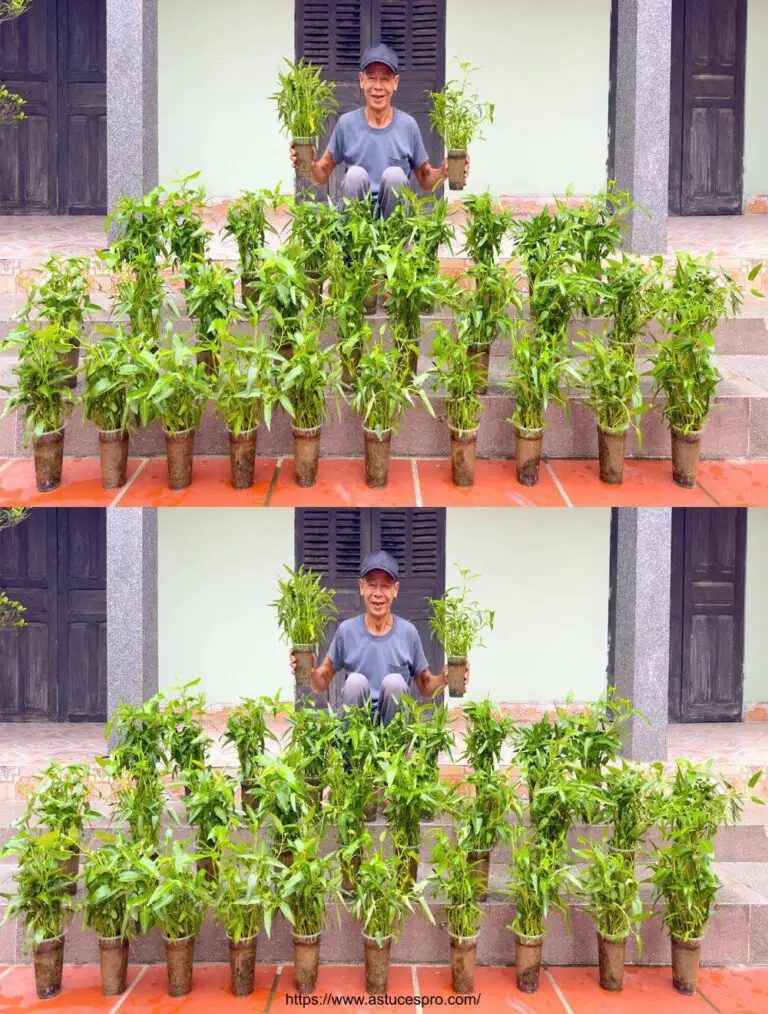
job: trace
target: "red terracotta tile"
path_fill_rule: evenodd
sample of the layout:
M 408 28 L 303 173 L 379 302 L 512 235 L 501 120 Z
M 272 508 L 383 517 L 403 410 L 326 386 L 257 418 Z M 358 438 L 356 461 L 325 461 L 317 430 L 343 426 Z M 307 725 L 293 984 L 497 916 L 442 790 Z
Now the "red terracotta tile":
M 93 1012 L 107 1012 L 113 1009 L 120 997 L 105 997 L 102 991 L 99 965 L 65 966 L 62 979 L 62 992 L 56 997 L 42 1001 L 37 999 L 35 988 L 33 967 L 28 965 L 15 967 L 0 980 L 0 1011 L 55 1011 L 61 1014 L 89 1014 Z M 140 968 L 130 967 L 128 974 L 129 987 L 139 974 Z
M 163 457 L 149 460 L 139 476 L 119 501 L 119 506 L 195 507 L 238 506 L 247 507 L 264 506 L 272 480 L 276 463 L 275 459 L 257 458 L 254 484 L 250 489 L 239 491 L 232 487 L 230 479 L 230 462 L 228 457 L 195 457 L 191 485 L 185 490 L 173 491 L 168 488 L 166 462 Z
M 715 968 L 702 969 L 699 973 L 698 986 L 699 992 L 722 1014 L 764 1014 L 768 1009 L 768 967 L 735 969 Z
M 226 1011 L 262 1012 L 266 1010 L 277 967 L 268 965 L 257 965 L 254 992 L 248 997 L 236 997 L 231 993 L 229 964 L 202 965 L 194 964 L 192 991 L 185 997 L 171 998 L 167 993 L 167 973 L 164 965 L 151 965 L 119 1010 L 122 1014 L 129 1011 L 146 1014 L 169 1014 L 182 1011 L 186 1014 L 219 1014 Z
M 39 493 L 36 488 L 33 462 L 31 458 L 20 458 L 12 462 L 0 475 L 0 505 L 35 506 L 108 506 L 114 502 L 121 490 L 105 490 L 101 481 L 99 458 L 65 458 L 62 471 L 62 483 L 58 489 L 48 493 Z M 136 472 L 141 462 L 137 459 L 130 459 L 128 469 L 128 482 Z
M 365 973 L 363 965 L 347 966 L 321 965 L 319 969 L 316 994 L 316 1003 L 312 1006 L 323 1006 L 323 999 L 326 994 L 336 997 L 359 997 L 361 1002 L 356 1005 L 344 1005 L 343 1009 L 353 1012 L 369 1011 L 371 1008 L 365 986 Z M 297 1006 L 287 1000 L 288 995 L 292 998 L 299 995 L 295 991 L 293 969 L 290 965 L 283 968 L 269 1013 L 296 1010 Z M 390 970 L 389 982 L 387 995 L 391 997 L 414 995 L 411 966 L 393 966 Z M 331 1006 L 329 1001 L 324 1006 Z
M 320 458 L 317 482 L 312 488 L 301 488 L 295 482 L 292 459 L 284 460 L 279 477 L 269 502 L 269 506 L 357 506 L 361 507 L 372 506 L 395 507 L 416 505 L 411 459 L 395 459 L 391 460 L 388 486 L 381 490 L 372 490 L 366 485 L 364 459 Z
M 768 461 L 720 462 L 702 462 L 699 471 L 699 483 L 717 502 L 721 506 L 768 506 Z
M 423 506 L 428 507 L 448 506 L 485 507 L 564 507 L 565 503 L 547 468 L 542 463 L 539 483 L 533 488 L 525 488 L 517 482 L 514 461 L 500 460 L 477 460 L 474 486 L 467 488 L 456 487 L 451 480 L 450 459 L 418 459 L 418 470 Z
M 514 968 L 481 966 L 475 969 L 475 996 L 479 996 L 479 1004 L 464 1008 L 487 1014 L 503 1011 L 515 1012 L 519 1014 L 564 1014 L 564 1008 L 546 975 L 542 972 L 539 990 L 534 994 L 525 994 L 517 989 Z M 417 973 L 420 995 L 446 998 L 454 995 L 451 983 L 451 974 L 449 966 L 418 966 Z
M 714 506 L 716 502 L 701 489 L 686 490 L 673 482 L 670 461 L 662 460 L 627 460 L 624 473 L 624 482 L 618 486 L 608 485 L 600 481 L 598 461 L 589 459 L 579 460 L 561 460 L 550 463 L 567 496 L 574 507 L 622 506 L 629 507 Z
M 626 969 L 623 992 L 610 993 L 600 988 L 597 967 L 554 967 L 549 970 L 573 1014 L 645 1014 L 649 1011 L 656 1011 L 660 1014 L 673 1014 L 678 1011 L 696 1014 L 712 1014 L 712 1007 L 700 996 L 686 997 L 676 992 L 672 986 L 671 969 L 667 967 L 631 967 Z

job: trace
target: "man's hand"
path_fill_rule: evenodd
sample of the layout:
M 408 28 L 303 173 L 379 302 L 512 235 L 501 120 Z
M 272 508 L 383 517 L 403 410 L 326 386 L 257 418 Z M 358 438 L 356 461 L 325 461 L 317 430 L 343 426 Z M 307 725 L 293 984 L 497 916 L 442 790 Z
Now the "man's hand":
M 464 174 L 464 181 L 466 184 L 470 170 L 470 157 L 468 152 L 465 159 Z M 446 158 L 442 166 L 442 170 L 443 180 L 447 180 L 449 175 L 448 159 Z
M 443 687 L 448 687 L 448 669 L 446 664 L 442 670 L 440 676 L 443 683 Z M 470 674 L 470 665 L 468 660 L 466 666 L 464 680 L 464 692 L 466 692 L 468 686 Z
M 291 165 L 295 170 L 297 158 L 295 147 L 292 141 L 289 147 Z M 317 161 L 317 154 L 316 150 L 313 145 L 312 150 L 312 159 L 313 169 Z
M 328 682 L 325 678 L 321 668 L 317 666 L 317 657 L 314 653 L 311 660 L 312 664 L 311 686 L 314 692 L 320 694 L 325 693 L 328 688 Z M 295 678 L 297 666 L 295 654 L 292 649 L 289 654 L 290 666 L 292 674 Z

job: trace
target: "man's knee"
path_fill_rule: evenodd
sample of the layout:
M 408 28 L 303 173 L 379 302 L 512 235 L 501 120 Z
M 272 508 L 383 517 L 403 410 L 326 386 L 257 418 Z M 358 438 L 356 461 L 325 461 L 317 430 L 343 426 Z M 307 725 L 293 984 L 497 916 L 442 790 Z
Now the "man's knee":
M 365 675 L 358 673 L 350 673 L 347 677 L 342 689 L 341 699 L 342 705 L 351 706 L 361 705 L 371 697 L 370 685 Z
M 347 171 L 342 182 L 342 197 L 353 198 L 362 197 L 370 188 L 370 181 L 368 173 L 362 166 L 350 166 Z
M 383 696 L 401 696 L 409 693 L 409 686 L 407 680 L 400 673 L 390 673 L 382 679 L 381 692 Z
M 381 179 L 381 188 L 385 190 L 400 189 L 407 187 L 409 182 L 408 177 L 401 167 L 394 166 L 386 169 L 383 173 Z

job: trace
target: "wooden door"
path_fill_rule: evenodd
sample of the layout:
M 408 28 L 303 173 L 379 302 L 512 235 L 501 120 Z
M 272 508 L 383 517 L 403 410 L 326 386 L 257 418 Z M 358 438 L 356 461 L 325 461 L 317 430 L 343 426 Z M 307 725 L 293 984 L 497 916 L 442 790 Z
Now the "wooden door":
M 0 79 L 26 100 L 26 119 L 17 125 L 0 126 L 0 211 L 7 213 L 102 214 L 106 213 L 106 0 L 36 0 L 20 18 L 0 24 Z
M 437 672 L 444 663 L 442 647 L 430 636 L 426 598 L 440 596 L 445 589 L 445 509 L 439 509 L 307 508 L 296 511 L 295 533 L 296 565 L 302 564 L 322 574 L 326 584 L 335 589 L 340 621 L 357 615 L 363 610 L 358 590 L 359 571 L 362 560 L 369 552 L 384 549 L 398 559 L 401 587 L 394 612 L 414 623 L 419 631 L 430 668 Z M 329 689 L 328 700 L 333 707 L 338 707 L 344 675 L 338 674 Z M 329 629 L 321 655 L 327 650 L 337 624 Z
M 743 171 L 746 45 L 746 0 L 673 0 L 672 66 L 670 136 L 670 211 L 675 214 L 700 215 L 741 214 L 743 207 Z
M 26 607 L 26 627 L 0 633 L 0 720 L 26 720 L 105 721 L 106 712 L 106 511 L 96 508 L 58 509 L 34 509 L 24 523 L 0 532 L 0 586 Z
M 740 721 L 742 716 L 744 640 L 744 608 L 747 511 L 741 508 L 676 508 L 673 514 L 669 720 L 681 722 L 713 722 Z
M 425 90 L 439 90 L 445 84 L 445 40 L 446 0 L 296 0 L 295 49 L 297 59 L 301 57 L 322 66 L 325 77 L 336 82 L 340 114 L 359 107 L 363 101 L 359 85 L 360 56 L 368 46 L 382 42 L 394 48 L 399 58 L 401 82 L 395 97 L 395 105 L 414 116 L 419 124 L 430 161 L 436 165 L 443 160 L 443 142 L 431 131 Z M 344 167 L 339 167 L 328 182 L 328 195 L 335 201 L 339 200 Z M 336 120 L 331 117 L 321 143 L 320 152 L 327 146 Z M 325 194 L 317 188 L 308 187 L 321 199 Z

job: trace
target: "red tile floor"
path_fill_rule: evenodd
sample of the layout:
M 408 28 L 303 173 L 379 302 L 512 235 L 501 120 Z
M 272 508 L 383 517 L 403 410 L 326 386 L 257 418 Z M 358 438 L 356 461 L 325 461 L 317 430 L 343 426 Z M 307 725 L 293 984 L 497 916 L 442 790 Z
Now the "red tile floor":
M 701 463 L 697 487 L 687 491 L 673 484 L 669 460 L 629 460 L 622 486 L 607 486 L 599 480 L 596 460 L 551 460 L 542 464 L 539 485 L 528 490 L 517 482 L 513 460 L 478 460 L 475 486 L 463 490 L 452 485 L 448 459 L 393 459 L 389 482 L 385 490 L 373 491 L 366 486 L 363 459 L 321 458 L 316 486 L 303 490 L 294 483 L 292 459 L 257 459 L 255 484 L 247 491 L 235 491 L 229 481 L 229 459 L 225 457 L 199 457 L 195 459 L 192 486 L 178 493 L 168 489 L 166 465 L 163 458 L 137 458 L 130 461 L 128 483 L 121 490 L 105 491 L 101 485 L 98 458 L 65 458 L 61 488 L 41 495 L 36 489 L 31 458 L 0 459 L 0 505 L 55 506 L 352 506 L 554 506 L 559 507 L 768 506 L 768 461 L 710 461 Z
M 655 1009 L 661 1014 L 687 1012 L 706 1014 L 763 1014 L 768 1010 L 768 969 L 705 969 L 700 974 L 698 994 L 686 998 L 673 991 L 669 968 L 628 968 L 623 992 L 614 995 L 600 991 L 595 968 L 567 967 L 550 968 L 543 973 L 538 993 L 528 996 L 517 991 L 513 968 L 480 967 L 476 971 L 474 1000 L 461 1005 L 482 1012 L 511 1011 L 520 1014 L 634 1014 Z M 91 1014 L 97 1012 L 149 1012 L 153 1014 L 237 1011 L 277 1012 L 295 1009 L 291 967 L 257 966 L 255 992 L 248 998 L 234 998 L 229 990 L 229 970 L 227 965 L 196 965 L 192 992 L 186 998 L 167 997 L 165 969 L 161 966 L 139 966 L 130 968 L 128 991 L 121 997 L 106 998 L 101 993 L 98 966 L 66 966 L 61 994 L 52 1000 L 38 1001 L 35 994 L 33 973 L 29 965 L 0 970 L 0 1011 L 56 1011 L 60 1014 Z M 452 997 L 449 968 L 442 966 L 392 966 L 387 1006 L 406 1006 L 406 997 L 432 998 L 431 1007 L 448 1006 Z M 369 1010 L 371 1006 L 365 993 L 364 971 L 361 966 L 321 966 L 315 1004 L 353 1011 Z

